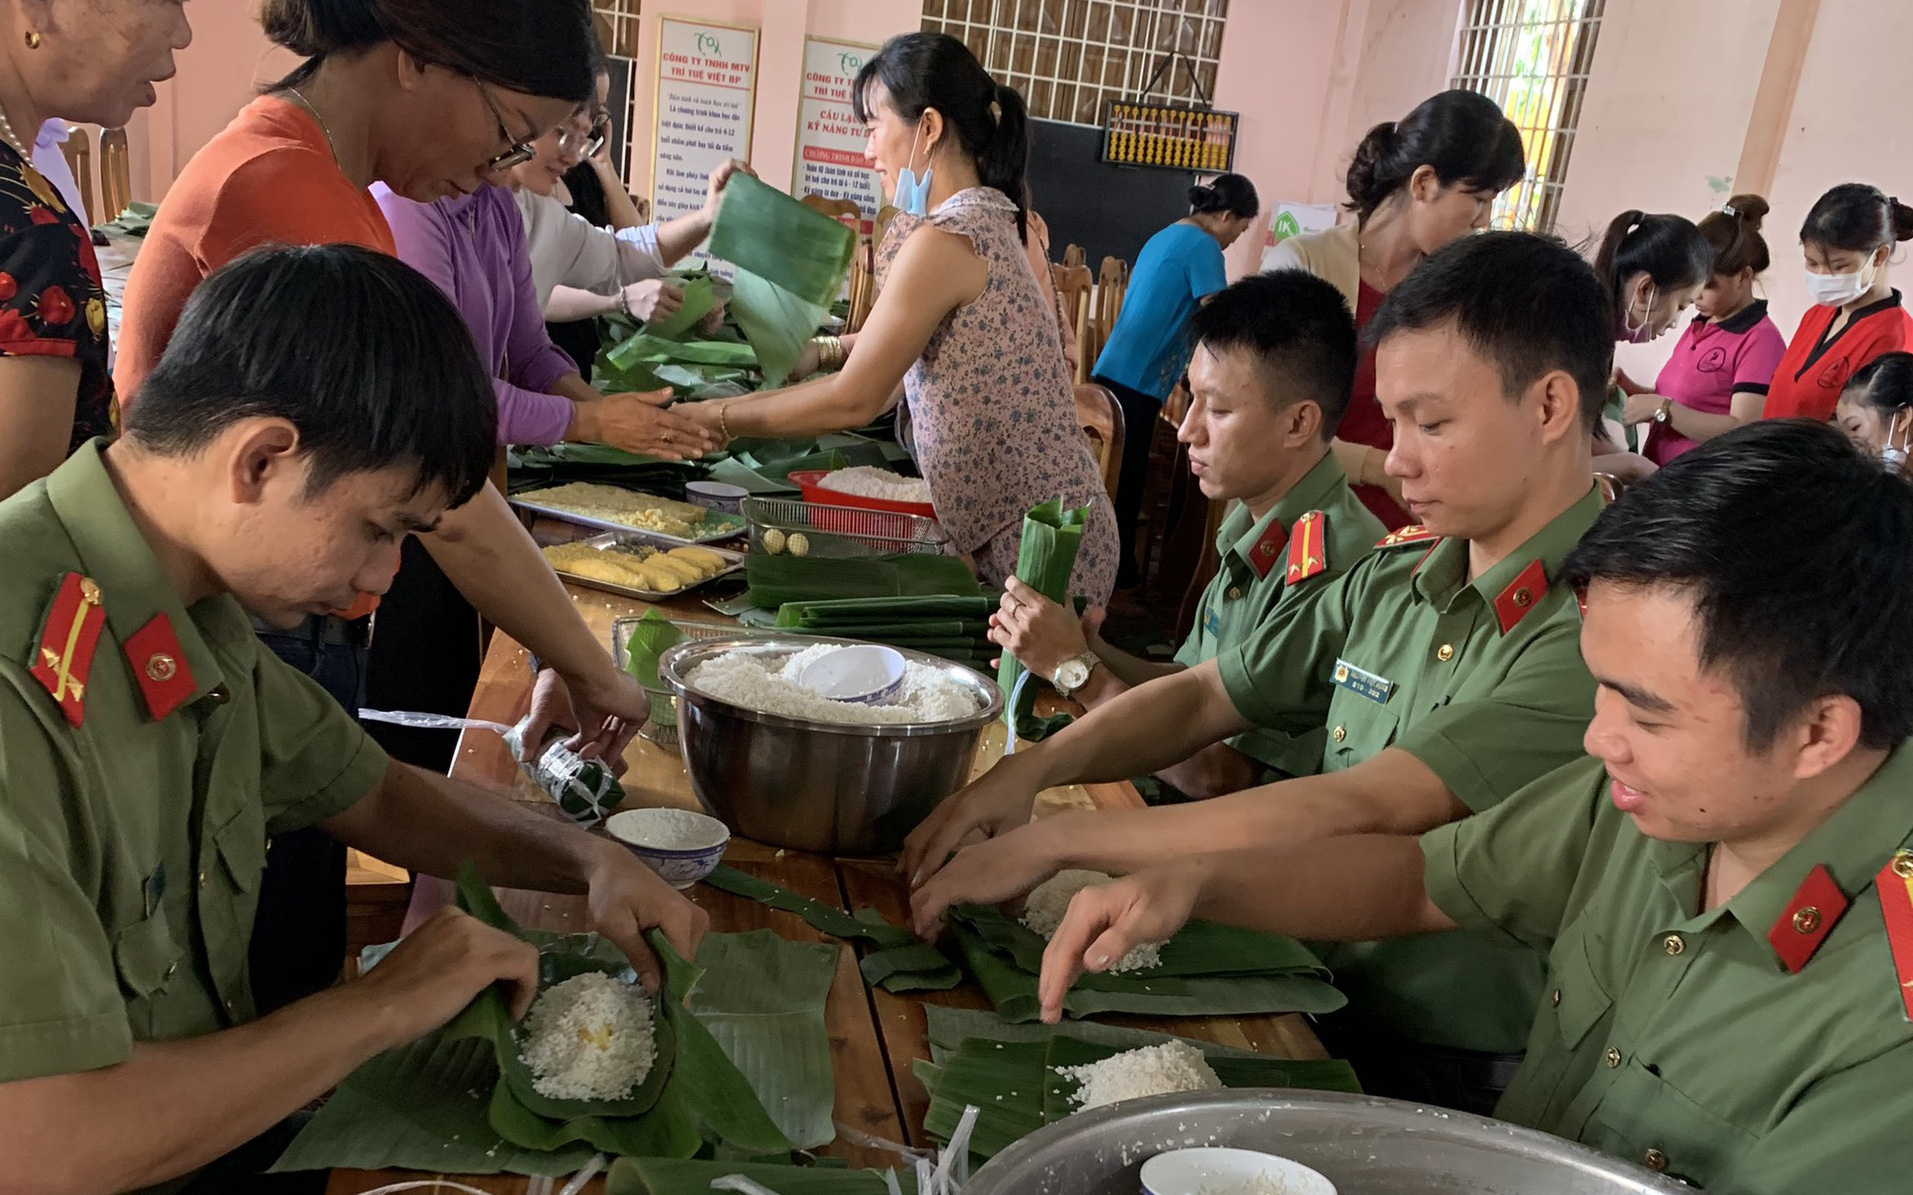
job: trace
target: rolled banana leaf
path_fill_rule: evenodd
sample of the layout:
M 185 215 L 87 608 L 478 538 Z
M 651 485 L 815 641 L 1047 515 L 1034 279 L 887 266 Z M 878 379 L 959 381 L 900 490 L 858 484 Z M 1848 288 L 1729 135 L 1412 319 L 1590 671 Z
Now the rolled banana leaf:
M 710 254 L 770 283 L 820 311 L 818 321 L 837 298 L 855 250 L 856 236 L 848 226 L 809 208 L 791 196 L 755 178 L 740 174 L 733 177 L 725 188 L 709 242 Z M 739 301 L 734 291 L 733 306 Z
M 1015 577 L 1060 605 L 1068 601 L 1068 586 L 1089 514 L 1087 508 L 1064 511 L 1059 497 L 1032 508 L 1025 516 Z M 1006 724 L 1015 725 L 1015 718 L 1030 711 L 1036 693 L 1026 685 L 1020 711 L 1011 699 L 1017 682 L 1027 670 L 1022 663 L 1006 651 L 1001 655 L 997 680 L 1006 700 L 1004 716 Z

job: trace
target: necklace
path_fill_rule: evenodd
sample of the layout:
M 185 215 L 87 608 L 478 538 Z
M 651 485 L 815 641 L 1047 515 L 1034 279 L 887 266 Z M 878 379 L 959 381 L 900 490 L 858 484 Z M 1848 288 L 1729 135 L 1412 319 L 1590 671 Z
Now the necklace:
M 295 87 L 287 86 L 283 88 L 313 117 L 320 127 L 336 165 L 342 165 L 334 139 L 324 118 L 312 104 Z M 0 114 L 0 120 L 4 115 Z
M 30 164 L 32 160 L 32 155 L 30 151 L 24 148 L 21 140 L 18 136 L 5 112 L 3 107 L 0 107 L 0 138 L 21 157 L 23 162 Z

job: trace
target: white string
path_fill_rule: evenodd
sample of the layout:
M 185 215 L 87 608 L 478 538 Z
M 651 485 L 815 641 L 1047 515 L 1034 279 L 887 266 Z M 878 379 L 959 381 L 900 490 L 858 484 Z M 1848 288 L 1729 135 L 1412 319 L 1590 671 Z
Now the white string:
M 711 1180 L 710 1187 L 715 1190 L 726 1190 L 739 1192 L 743 1195 L 778 1195 L 775 1191 L 741 1175 L 734 1174 Z
M 393 1184 L 362 1193 L 365 1195 L 395 1195 L 400 1192 L 425 1189 L 458 1191 L 471 1195 L 489 1195 L 489 1193 L 464 1184 L 444 1179 L 433 1179 L 429 1180 L 415 1180 Z

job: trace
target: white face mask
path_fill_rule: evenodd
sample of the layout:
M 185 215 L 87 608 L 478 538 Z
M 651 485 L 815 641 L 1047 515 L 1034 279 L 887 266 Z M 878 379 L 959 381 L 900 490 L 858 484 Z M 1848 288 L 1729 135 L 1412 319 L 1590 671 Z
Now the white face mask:
M 1881 451 L 1882 461 L 1887 470 L 1894 472 L 1903 471 L 1909 456 L 1909 447 L 1913 445 L 1913 431 L 1909 431 L 1906 438 L 1909 442 L 1896 447 L 1893 443 L 1893 424 L 1897 422 L 1900 412 L 1896 412 L 1889 423 L 1887 440 Z
M 1652 330 L 1653 312 L 1658 296 L 1655 287 L 1650 283 L 1645 296 L 1645 306 L 1639 326 L 1634 325 L 1630 318 L 1632 302 L 1623 313 L 1623 328 L 1624 338 L 1631 343 L 1644 343 L 1655 339 Z
M 1867 293 L 1873 287 L 1873 264 L 1870 258 L 1868 264 L 1857 272 L 1836 274 L 1820 274 L 1809 271 L 1805 273 L 1807 293 L 1816 304 L 1837 307 L 1850 303 Z

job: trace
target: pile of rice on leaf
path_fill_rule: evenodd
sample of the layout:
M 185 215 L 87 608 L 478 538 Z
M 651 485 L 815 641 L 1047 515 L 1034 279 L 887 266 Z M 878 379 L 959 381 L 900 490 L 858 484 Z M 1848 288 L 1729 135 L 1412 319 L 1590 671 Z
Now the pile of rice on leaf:
M 534 1091 L 554 1099 L 623 1100 L 649 1075 L 657 1058 L 655 1029 L 649 1000 L 638 990 L 604 973 L 592 971 L 560 982 L 540 992 L 524 1023 L 520 1059 L 532 1071 Z
M 1064 920 L 1071 902 L 1077 893 L 1087 888 L 1101 886 L 1112 882 L 1113 876 L 1090 870 L 1066 869 L 1053 876 L 1028 894 L 1020 920 L 1027 927 L 1047 940 L 1052 939 Z M 1121 974 L 1155 968 L 1161 965 L 1161 943 L 1143 943 L 1134 947 L 1107 969 L 1108 974 Z

